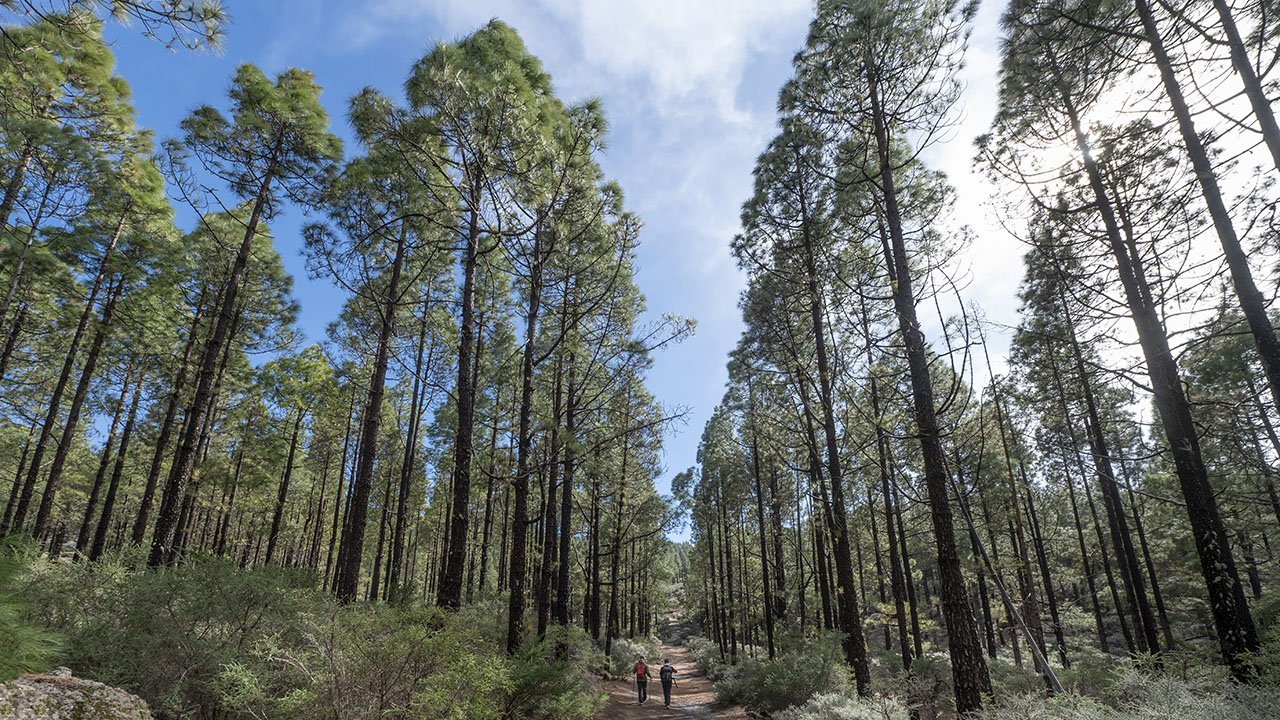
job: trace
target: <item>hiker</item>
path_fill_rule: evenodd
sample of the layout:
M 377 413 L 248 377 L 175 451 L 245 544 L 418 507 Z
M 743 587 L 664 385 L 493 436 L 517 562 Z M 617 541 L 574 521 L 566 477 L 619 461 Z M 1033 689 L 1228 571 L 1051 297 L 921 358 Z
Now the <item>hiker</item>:
M 649 671 L 644 658 L 640 657 L 635 666 L 635 674 L 638 696 L 638 704 L 643 704 L 647 699 L 647 683 L 649 679 Z
M 670 709 L 671 701 L 671 693 L 673 686 L 678 685 L 675 681 L 676 669 L 670 664 L 668 659 L 664 657 L 662 666 L 660 669 L 659 675 L 662 687 L 664 699 L 664 706 Z

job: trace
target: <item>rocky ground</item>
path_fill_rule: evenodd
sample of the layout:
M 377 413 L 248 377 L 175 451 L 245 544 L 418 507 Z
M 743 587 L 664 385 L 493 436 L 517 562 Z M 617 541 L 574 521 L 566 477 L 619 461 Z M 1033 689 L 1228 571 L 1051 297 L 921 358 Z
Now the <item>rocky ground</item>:
M 123 691 L 98 682 L 74 677 L 68 668 L 59 668 L 47 673 L 28 673 L 15 680 L 0 684 L 0 718 L 7 720 L 151 720 L 151 714 L 144 700 Z

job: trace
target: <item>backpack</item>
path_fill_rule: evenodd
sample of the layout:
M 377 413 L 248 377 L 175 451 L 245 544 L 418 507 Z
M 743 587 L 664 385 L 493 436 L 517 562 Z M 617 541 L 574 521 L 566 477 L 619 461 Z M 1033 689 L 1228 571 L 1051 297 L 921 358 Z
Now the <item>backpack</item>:
M 646 680 L 648 679 L 647 670 L 647 665 L 642 661 L 637 663 L 636 668 L 636 675 L 637 679 Z
M 660 680 L 665 683 L 670 682 L 673 680 L 675 673 L 675 668 L 667 663 L 660 670 Z

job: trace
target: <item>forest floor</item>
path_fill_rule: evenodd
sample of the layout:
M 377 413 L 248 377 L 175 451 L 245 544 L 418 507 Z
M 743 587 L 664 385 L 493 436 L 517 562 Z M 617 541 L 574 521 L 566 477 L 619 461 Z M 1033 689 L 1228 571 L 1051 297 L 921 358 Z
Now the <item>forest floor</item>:
M 697 667 L 686 647 L 663 644 L 661 648 L 662 655 L 677 669 L 676 687 L 672 689 L 672 707 L 664 708 L 661 683 L 655 680 L 649 683 L 647 703 L 638 704 L 636 687 L 633 678 L 618 679 L 607 682 L 605 689 L 609 695 L 608 705 L 597 715 L 598 720 L 630 720 L 672 718 L 712 718 L 718 720 L 745 720 L 750 717 L 742 707 L 716 705 L 713 684 Z M 661 663 L 659 659 L 651 664 L 655 674 Z

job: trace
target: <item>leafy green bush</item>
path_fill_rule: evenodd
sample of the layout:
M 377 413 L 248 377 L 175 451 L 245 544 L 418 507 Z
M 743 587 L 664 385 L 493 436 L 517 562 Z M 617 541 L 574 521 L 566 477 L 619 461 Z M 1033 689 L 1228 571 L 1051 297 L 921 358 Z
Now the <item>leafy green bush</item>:
M 654 644 L 641 639 L 615 638 L 612 643 L 611 654 L 609 658 L 611 674 L 615 676 L 626 676 L 633 673 L 636 661 L 643 656 L 650 665 L 661 659 L 657 657 L 660 652 Z
M 571 653 L 562 658 L 555 657 L 558 651 L 572 649 L 576 643 L 564 642 L 551 634 L 543 641 L 526 644 L 511 662 L 510 673 L 510 690 L 505 705 L 504 718 L 544 718 L 558 720 L 590 720 L 605 703 L 607 696 L 587 681 Z
M 836 693 L 827 693 L 814 696 L 802 705 L 785 709 L 771 715 L 772 720 L 906 720 L 909 716 L 907 710 L 893 700 L 885 698 L 874 698 L 862 699 Z
M 32 622 L 26 604 L 17 592 L 17 579 L 24 571 L 23 548 L 16 540 L 10 539 L 0 545 L 0 683 L 15 678 L 24 672 L 49 670 L 62 651 L 62 642 L 58 636 L 43 626 Z
M 816 694 L 840 693 L 847 690 L 849 675 L 837 635 L 831 634 L 785 651 L 773 660 L 744 660 L 715 685 L 718 699 L 724 702 L 739 703 L 770 714 L 787 707 L 803 705 Z
M 131 553 L 98 563 L 54 563 L 34 558 L 24 570 L 22 600 L 67 638 L 67 659 L 79 674 L 137 693 L 163 718 L 366 720 L 401 717 L 490 720 L 553 718 L 587 720 L 603 705 L 604 696 L 584 671 L 604 668 L 605 657 L 586 634 L 575 628 L 551 633 L 545 641 L 528 643 L 514 659 L 505 654 L 505 620 L 496 600 L 485 599 L 454 614 L 408 601 L 395 605 L 340 605 L 316 588 L 314 574 L 278 568 L 241 569 L 232 562 L 196 556 L 180 568 L 139 572 L 141 558 Z
M 68 639 L 65 660 L 78 674 L 128 690 L 144 698 L 158 714 L 172 718 L 212 717 L 222 704 L 218 683 L 224 666 L 243 660 L 262 638 L 273 638 L 281 647 L 299 643 L 299 617 L 326 606 L 325 598 L 311 587 L 311 574 L 275 568 L 241 569 L 233 562 L 199 557 L 172 570 L 137 572 L 128 557 L 101 563 L 54 563 L 42 560 L 32 562 L 23 592 L 37 618 L 61 633 Z
M 485 650 L 477 631 L 458 622 L 456 617 L 433 608 L 341 607 L 333 604 L 324 612 L 301 616 L 298 641 L 288 643 L 282 635 L 271 635 L 260 639 L 245 657 L 222 665 L 217 686 L 228 707 L 257 718 L 330 718 L 356 720 L 401 716 L 489 720 L 501 719 L 510 684 L 505 659 Z

